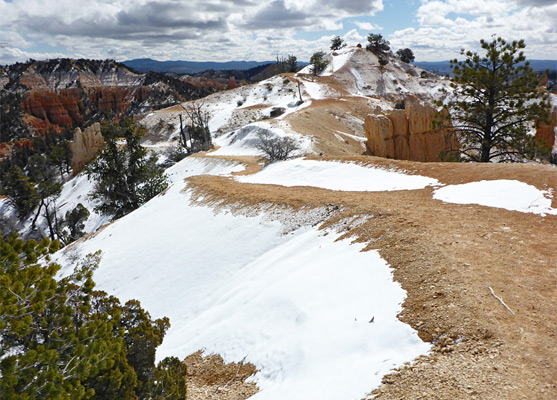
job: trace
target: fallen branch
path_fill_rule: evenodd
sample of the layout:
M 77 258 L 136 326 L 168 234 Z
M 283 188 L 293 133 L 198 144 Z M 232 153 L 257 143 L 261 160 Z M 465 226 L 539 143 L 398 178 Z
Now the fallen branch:
M 516 315 L 515 314 L 505 303 L 502 299 L 495 294 L 493 290 L 490 286 L 486 285 L 486 286 L 490 291 L 494 298 L 495 297 L 512 315 Z

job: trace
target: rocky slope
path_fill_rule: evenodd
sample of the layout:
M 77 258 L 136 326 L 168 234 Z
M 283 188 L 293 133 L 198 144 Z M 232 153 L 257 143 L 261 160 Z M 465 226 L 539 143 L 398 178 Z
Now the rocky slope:
M 111 116 L 133 115 L 138 113 L 169 106 L 183 101 L 202 97 L 211 92 L 209 88 L 199 88 L 175 78 L 153 73 L 141 74 L 111 60 L 91 60 L 55 59 L 46 61 L 31 61 L 0 68 L 0 87 L 3 93 L 3 124 L 12 132 L 7 139 L 16 139 L 28 132 L 42 133 L 49 129 L 58 130 L 80 126 L 89 126 L 92 122 Z M 8 113 L 13 107 L 22 113 Z

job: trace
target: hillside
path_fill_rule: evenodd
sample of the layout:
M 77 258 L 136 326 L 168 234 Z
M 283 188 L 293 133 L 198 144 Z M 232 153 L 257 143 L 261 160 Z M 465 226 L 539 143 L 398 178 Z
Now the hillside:
M 209 88 L 199 88 L 175 78 L 153 73 L 142 74 L 112 60 L 55 59 L 46 61 L 30 61 L 0 68 L 0 87 L 2 91 L 2 116 L 1 120 L 2 134 L 0 141 L 16 140 L 37 133 L 42 134 L 49 130 L 58 131 L 79 126 L 87 126 L 96 121 L 112 116 L 131 116 L 135 114 L 176 104 L 182 101 L 200 98 L 212 92 Z
M 56 258 L 68 273 L 75 260 L 101 248 L 104 256 L 94 277 L 100 288 L 124 301 L 136 297 L 154 318 L 169 316 L 172 325 L 157 353 L 158 360 L 170 354 L 185 359 L 189 367 L 188 399 L 470 399 L 548 399 L 557 397 L 556 279 L 557 251 L 557 175 L 554 166 L 538 164 L 489 164 L 421 162 L 445 133 L 429 128 L 431 102 L 448 81 L 393 59 L 383 70 L 374 54 L 354 47 L 328 55 L 330 66 L 319 78 L 306 69 L 213 95 L 196 102 L 210 116 L 209 123 L 215 149 L 187 157 L 166 170 L 171 186 L 151 201 L 121 219 L 108 223 L 110 217 L 92 213 L 85 227 L 90 234 L 57 253 Z M 144 146 L 163 155 L 178 142 L 180 106 L 145 113 L 141 121 L 148 131 Z M 292 138 L 298 148 L 293 159 L 267 165 L 257 145 L 261 135 Z M 95 204 L 87 196 L 93 184 L 80 174 L 68 182 L 57 202 L 65 211 L 81 201 L 91 210 Z M 407 155 L 406 161 L 377 157 L 377 135 L 381 135 L 387 152 Z M 379 129 L 379 120 L 405 129 Z M 2 200 L 0 212 L 10 214 L 9 206 Z

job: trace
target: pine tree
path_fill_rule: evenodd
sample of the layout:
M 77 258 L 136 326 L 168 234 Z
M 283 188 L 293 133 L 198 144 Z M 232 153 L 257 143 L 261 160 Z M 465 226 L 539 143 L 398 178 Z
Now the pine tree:
M 312 73 L 316 76 L 319 75 L 325 70 L 329 63 L 325 58 L 325 53 L 321 51 L 317 52 L 315 52 L 310 59 L 311 69 Z
M 397 50 L 396 55 L 400 60 L 406 63 L 410 63 L 414 61 L 415 57 L 411 49 L 407 48 L 403 49 L 401 49 Z
M 549 108 L 547 94 L 538 90 L 538 76 L 530 67 L 522 51 L 525 47 L 524 40 L 508 42 L 499 37 L 489 43 L 483 40 L 480 42 L 485 54 L 462 50 L 461 54 L 466 57 L 464 61 L 451 60 L 451 66 L 454 76 L 451 85 L 455 99 L 444 105 L 450 112 L 450 128 L 457 138 L 462 148 L 452 149 L 466 159 L 473 161 L 488 162 L 494 159 L 500 161 L 519 161 L 523 159 L 531 159 L 548 154 L 549 150 L 528 133 L 536 122 L 548 120 Z
M 103 125 L 101 130 L 106 144 L 104 148 L 86 168 L 87 175 L 97 181 L 92 196 L 101 202 L 95 209 L 104 214 L 112 215 L 118 218 L 132 211 L 165 189 L 168 185 L 163 170 L 156 165 L 156 158 L 148 157 L 146 149 L 141 145 L 140 141 L 143 135 L 143 128 L 136 126 L 133 121 L 126 119 L 119 126 L 112 123 Z M 123 147 L 120 143 L 120 140 L 126 143 Z
M 153 320 L 137 301 L 130 301 L 123 305 L 116 298 L 96 290 L 92 276 L 100 261 L 100 254 L 91 255 L 67 277 L 56 280 L 60 265 L 49 262 L 48 255 L 57 250 L 58 244 L 47 239 L 37 244 L 34 240 L 25 242 L 15 235 L 4 240 L 0 234 L 0 398 L 18 400 L 39 398 L 52 399 L 184 399 L 186 394 L 185 367 L 177 358 L 166 358 L 155 367 L 155 349 L 160 344 L 169 325 L 168 318 Z
M 346 44 L 343 39 L 339 36 L 334 36 L 331 40 L 331 44 L 330 49 L 334 51 L 334 50 L 338 50 L 346 46 Z
M 8 203 L 16 209 L 19 217 L 21 219 L 25 218 L 39 203 L 39 195 L 34 183 L 23 171 L 19 166 L 12 166 L 4 177 L 2 184 L 2 192 L 8 197 Z
M 76 207 L 72 210 L 67 212 L 65 216 L 65 223 L 69 229 L 69 233 L 66 233 L 68 242 L 74 241 L 78 239 L 85 234 L 84 230 L 85 226 L 84 222 L 86 221 L 90 214 L 89 210 L 81 203 L 78 203 Z
M 376 34 L 370 33 L 367 38 L 369 43 L 366 47 L 367 50 L 375 53 L 376 54 L 387 53 L 390 49 L 390 43 L 384 39 L 381 34 Z

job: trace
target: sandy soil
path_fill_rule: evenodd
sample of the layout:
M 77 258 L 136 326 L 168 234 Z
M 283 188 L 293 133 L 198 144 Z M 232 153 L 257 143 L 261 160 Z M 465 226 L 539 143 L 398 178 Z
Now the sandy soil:
M 434 344 L 432 352 L 386 376 L 381 387 L 369 394 L 370 399 L 557 399 L 557 216 L 541 216 L 476 205 L 451 204 L 432 199 L 432 189 L 388 192 L 343 192 L 307 187 L 288 188 L 271 185 L 242 184 L 225 177 L 198 176 L 190 179 L 190 185 L 209 202 L 232 205 L 242 209 L 256 210 L 258 205 L 272 203 L 297 209 L 303 207 L 325 207 L 337 209 L 322 226 L 339 228 L 343 235 L 368 244 L 366 249 L 378 249 L 394 270 L 394 277 L 408 293 L 400 318 L 418 331 L 421 338 Z M 552 189 L 557 193 L 557 169 L 535 164 L 475 164 L 423 163 L 379 159 L 372 157 L 340 158 L 434 177 L 446 185 L 488 179 L 517 179 L 544 190 Z M 205 397 L 194 394 L 210 386 L 209 381 L 197 376 L 194 368 L 191 373 L 188 398 L 243 399 L 249 393 L 243 385 L 218 397 Z M 343 221 L 354 216 L 365 216 L 366 221 L 356 227 Z M 491 293 L 488 287 L 513 311 L 514 316 Z

